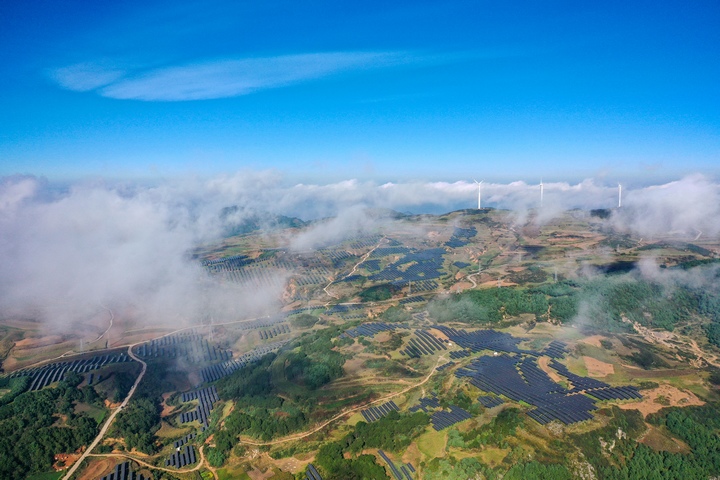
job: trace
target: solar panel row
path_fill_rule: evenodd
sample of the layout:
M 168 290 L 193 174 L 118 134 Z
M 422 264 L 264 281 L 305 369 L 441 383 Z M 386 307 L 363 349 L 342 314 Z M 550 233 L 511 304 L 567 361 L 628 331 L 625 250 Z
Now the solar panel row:
M 188 465 L 193 464 L 197 462 L 195 450 L 194 446 L 190 445 L 186 445 L 184 448 L 180 448 L 170 456 L 170 458 L 165 461 L 165 466 L 172 466 L 178 468 L 182 468 Z
M 543 350 L 542 354 L 550 357 L 555 359 L 564 357 L 566 353 L 566 349 L 567 345 L 563 342 L 554 340 Z
M 109 474 L 105 476 L 98 478 L 98 480 L 151 480 L 151 477 L 146 477 L 133 471 L 129 468 L 131 467 L 130 462 L 124 462 L 116 465 L 114 470 Z
M 316 468 L 312 464 L 308 464 L 306 472 L 306 480 L 322 480 L 322 478 Z
M 445 411 L 443 410 L 435 412 L 431 417 L 432 427 L 437 431 L 447 428 L 455 424 L 471 418 L 471 414 L 460 407 L 449 405 L 449 411 Z
M 418 358 L 423 355 L 431 355 L 436 351 L 443 350 L 447 350 L 447 347 L 436 337 L 424 329 L 419 329 L 414 331 L 416 337 L 409 340 L 408 344 L 405 350 L 399 352 L 412 358 Z
M 184 403 L 196 399 L 200 400 L 198 406 L 195 410 L 179 414 L 181 423 L 185 423 L 197 420 L 202 424 L 206 426 L 209 424 L 210 413 L 213 408 L 215 402 L 219 401 L 219 397 L 215 385 L 191 392 L 184 393 L 181 398 Z
M 397 480 L 403 480 L 402 474 L 401 473 L 394 464 L 389 458 L 382 450 L 378 450 L 378 453 L 384 461 L 388 464 L 393 475 L 396 479 Z
M 454 363 L 456 362 L 451 362 L 453 361 L 446 363 L 436 368 L 437 371 L 442 371 L 456 364 Z
M 147 342 L 134 347 L 135 352 L 142 357 L 165 357 L 174 358 L 183 357 L 192 363 L 198 363 L 216 361 L 223 361 L 231 358 L 231 352 L 214 345 L 210 345 L 206 339 L 201 335 L 193 332 L 187 332 L 164 337 Z
M 412 412 L 416 412 L 422 410 L 426 412 L 431 408 L 439 408 L 440 404 L 438 400 L 434 397 L 424 397 L 419 399 L 419 404 L 414 406 L 409 409 Z
M 373 336 L 378 333 L 385 331 L 393 331 L 397 329 L 405 329 L 410 328 L 406 325 L 402 324 L 391 324 L 380 322 L 368 322 L 370 323 L 365 323 L 357 327 L 346 330 L 342 336 L 348 336 L 352 338 L 356 338 L 360 336 Z
M 468 350 L 461 350 L 457 351 L 453 351 L 449 352 L 449 355 L 451 359 L 458 359 L 466 357 L 467 357 L 472 353 Z
M 484 395 L 478 396 L 478 400 L 485 408 L 492 408 L 499 405 L 504 404 L 503 400 L 498 397 L 494 396 Z
M 276 336 L 286 333 L 290 333 L 290 327 L 284 323 L 270 329 L 266 330 L 261 330 L 258 332 L 261 339 L 265 340 L 274 338 Z
M 392 411 L 399 411 L 399 407 L 392 401 L 389 401 L 377 407 L 371 407 L 367 409 L 361 410 L 361 415 L 365 418 L 366 422 L 371 423 L 380 419 L 388 414 Z
M 241 356 L 236 359 L 217 364 L 204 368 L 200 371 L 203 382 L 207 383 L 215 381 L 230 374 L 238 369 L 246 366 L 251 363 L 257 362 L 265 355 L 279 349 L 289 341 L 287 340 L 282 340 L 259 347 Z
M 112 354 L 98 355 L 84 359 L 65 362 L 57 362 L 37 367 L 22 369 L 14 372 L 7 377 L 12 378 L 25 376 L 32 377 L 28 389 L 30 391 L 38 390 L 47 386 L 54 382 L 63 380 L 68 372 L 85 373 L 89 371 L 98 369 L 108 364 L 126 362 L 131 360 L 125 352 Z
M 404 298 L 399 301 L 400 304 L 404 305 L 412 303 L 420 302 L 425 300 L 425 298 L 421 296 L 411 296 L 413 297 L 408 297 Z
M 174 442 L 174 448 L 178 448 L 186 444 L 196 436 L 196 434 L 195 433 L 191 433 L 180 439 Z

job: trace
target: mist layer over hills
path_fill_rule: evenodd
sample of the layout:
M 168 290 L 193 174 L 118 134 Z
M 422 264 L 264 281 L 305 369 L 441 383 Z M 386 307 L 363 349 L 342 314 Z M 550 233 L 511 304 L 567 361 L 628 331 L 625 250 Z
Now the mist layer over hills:
M 393 220 L 391 214 L 379 209 L 418 213 L 429 209 L 450 210 L 477 206 L 477 186 L 471 182 L 418 182 L 377 184 L 352 180 L 326 185 L 287 185 L 281 176 L 272 172 L 243 172 L 207 180 L 185 179 L 148 186 L 102 182 L 79 182 L 59 193 L 43 180 L 35 177 L 8 177 L 0 180 L 0 306 L 7 314 L 37 317 L 60 329 L 101 305 L 124 308 L 131 305 L 138 317 L 155 322 L 184 322 L 209 314 L 221 316 L 233 311 L 265 313 L 271 311 L 281 291 L 268 287 L 251 291 L 213 283 L 191 253 L 197 247 L 236 233 L 266 228 L 304 227 L 300 231 L 287 230 L 287 245 L 301 252 L 371 231 Z M 661 185 L 624 189 L 623 207 L 617 210 L 617 188 L 587 180 L 573 185 L 560 182 L 545 183 L 542 208 L 539 203 L 539 187 L 521 182 L 483 185 L 483 206 L 510 209 L 517 224 L 548 222 L 569 209 L 612 209 L 607 222 L 609 227 L 640 236 L 675 234 L 687 237 L 720 235 L 720 186 L 704 176 L 696 175 Z

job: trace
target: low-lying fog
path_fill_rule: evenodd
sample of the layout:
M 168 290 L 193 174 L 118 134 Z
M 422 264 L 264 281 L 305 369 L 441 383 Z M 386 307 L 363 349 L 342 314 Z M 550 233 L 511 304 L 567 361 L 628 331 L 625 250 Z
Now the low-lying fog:
M 208 180 L 186 179 L 149 186 L 99 181 L 83 181 L 61 190 L 36 177 L 8 177 L 0 179 L 0 309 L 7 315 L 33 315 L 60 329 L 98 309 L 99 305 L 122 309 L 131 306 L 137 317 L 150 323 L 169 322 L 188 322 L 210 314 L 219 319 L 232 317 L 233 312 L 263 312 L 273 308 L 280 292 L 271 288 L 249 291 L 227 286 L 213 285 L 198 262 L 189 255 L 196 246 L 217 240 L 245 219 L 285 215 L 309 220 L 336 217 L 316 224 L 288 242 L 297 250 L 311 249 L 374 229 L 382 219 L 367 213 L 367 208 L 386 208 L 403 212 L 446 211 L 477 206 L 477 186 L 472 182 L 416 182 L 376 184 L 351 180 L 326 185 L 290 184 L 276 172 L 243 172 Z M 638 188 L 623 188 L 623 209 L 614 210 L 608 221 L 619 230 L 644 236 L 673 232 L 693 238 L 702 235 L 716 237 L 720 232 L 720 185 L 698 174 L 665 184 Z M 558 182 L 544 183 L 543 207 L 539 210 L 540 186 L 517 182 L 506 184 L 483 183 L 483 206 L 513 210 L 519 224 L 525 222 L 531 209 L 537 211 L 531 221 L 546 222 L 571 208 L 593 209 L 617 207 L 617 187 L 587 180 L 574 185 Z M 238 206 L 230 215 L 220 215 L 223 207 Z

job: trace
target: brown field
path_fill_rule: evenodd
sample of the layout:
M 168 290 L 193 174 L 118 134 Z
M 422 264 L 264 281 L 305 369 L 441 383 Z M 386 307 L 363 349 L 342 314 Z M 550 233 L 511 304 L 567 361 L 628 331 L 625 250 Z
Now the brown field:
M 77 475 L 77 480 L 95 480 L 104 476 L 111 472 L 117 462 L 111 458 L 105 457 L 87 457 L 92 459 L 88 466 L 82 470 L 83 471 Z
M 607 337 L 600 335 L 591 335 L 593 336 L 586 337 L 580 340 L 582 342 L 599 348 L 603 348 L 600 342 L 602 340 L 607 340 Z
M 666 451 L 672 453 L 688 454 L 691 453 L 691 449 L 685 443 L 678 439 L 668 436 L 655 426 L 648 426 L 648 431 L 638 441 L 652 448 L 657 451 Z
M 464 281 L 462 282 L 458 282 L 451 286 L 450 291 L 453 292 L 463 291 L 472 287 L 472 283 Z
M 690 406 L 699 406 L 705 403 L 691 392 L 682 390 L 670 385 L 666 384 L 657 388 L 643 391 L 643 400 L 639 402 L 635 402 L 618 406 L 623 409 L 634 409 L 638 410 L 646 417 L 650 414 L 655 413 L 667 406 L 675 406 L 679 407 Z M 668 400 L 668 405 L 663 405 L 655 401 L 659 396 L 663 396 Z
M 613 364 L 607 363 L 588 356 L 583 356 L 587 370 L 589 376 L 594 377 L 604 377 L 615 373 Z
M 538 364 L 539 368 L 547 374 L 553 381 L 558 382 L 563 381 L 562 377 L 559 376 L 555 370 L 549 367 L 550 358 L 546 356 L 538 357 Z

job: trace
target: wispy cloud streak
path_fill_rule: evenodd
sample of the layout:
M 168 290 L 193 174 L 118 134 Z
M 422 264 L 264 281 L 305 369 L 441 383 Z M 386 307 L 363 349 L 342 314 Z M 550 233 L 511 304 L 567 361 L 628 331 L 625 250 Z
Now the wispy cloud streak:
M 389 67 L 414 62 L 412 55 L 401 52 L 331 52 L 327 53 L 313 53 L 256 58 L 228 59 L 129 71 L 91 63 L 81 63 L 57 69 L 50 76 L 62 87 L 76 91 L 95 91 L 103 97 L 149 101 L 184 101 L 225 98 L 245 95 L 261 90 L 282 87 L 343 72 Z

